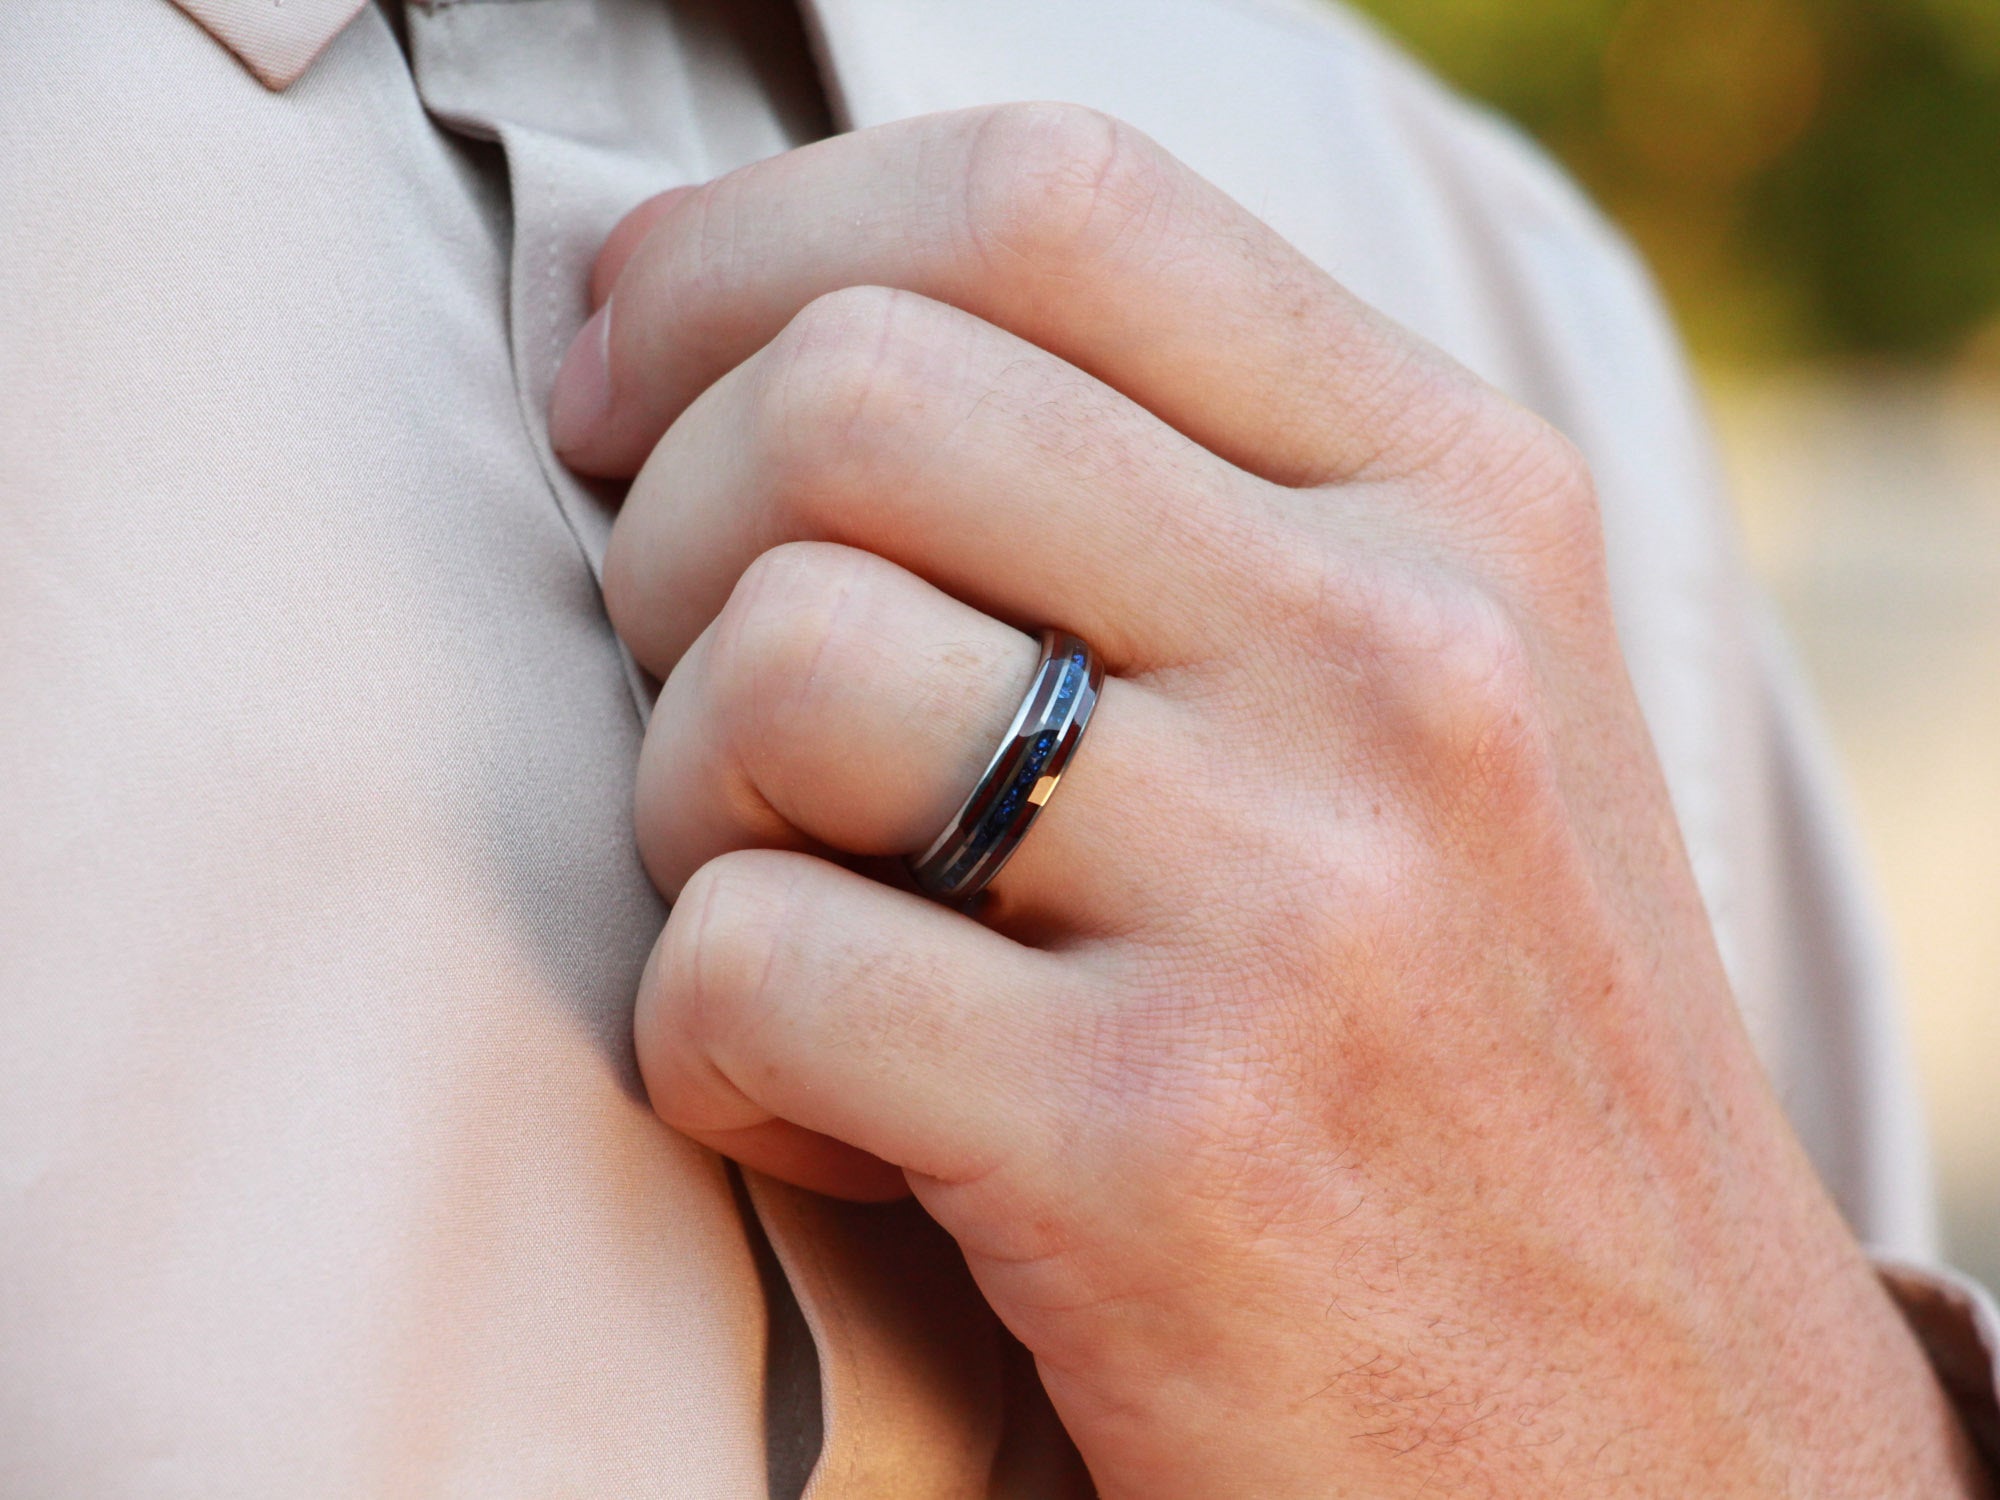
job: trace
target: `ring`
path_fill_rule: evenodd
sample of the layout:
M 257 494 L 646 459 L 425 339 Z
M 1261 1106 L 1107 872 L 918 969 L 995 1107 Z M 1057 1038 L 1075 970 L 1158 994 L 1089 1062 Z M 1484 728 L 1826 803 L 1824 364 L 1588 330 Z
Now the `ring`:
M 1079 744 L 1097 702 L 1103 678 L 1102 664 L 1085 640 L 1068 633 L 1047 628 L 1041 632 L 1041 661 L 1009 730 L 969 795 L 926 851 L 907 860 L 913 879 L 926 894 L 943 901 L 965 901 L 983 890 L 1018 847 L 1031 824 L 1049 800 Z

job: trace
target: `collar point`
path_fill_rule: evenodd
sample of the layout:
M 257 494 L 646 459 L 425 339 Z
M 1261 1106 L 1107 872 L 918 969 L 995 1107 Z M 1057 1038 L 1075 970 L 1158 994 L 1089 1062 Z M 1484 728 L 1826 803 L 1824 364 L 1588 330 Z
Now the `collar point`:
M 280 93 L 297 80 L 366 5 L 367 0 L 175 0 L 176 4 L 238 58 L 267 89 Z

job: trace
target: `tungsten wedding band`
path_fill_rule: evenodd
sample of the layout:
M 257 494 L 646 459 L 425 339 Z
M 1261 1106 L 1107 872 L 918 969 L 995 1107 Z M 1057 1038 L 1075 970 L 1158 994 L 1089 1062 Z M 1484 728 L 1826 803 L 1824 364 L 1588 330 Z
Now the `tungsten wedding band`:
M 1018 847 L 1033 821 L 1049 800 L 1083 736 L 1100 693 L 1103 666 L 1087 643 L 1075 635 L 1051 629 L 1041 632 L 1041 660 L 1012 725 L 969 795 L 928 849 L 907 861 L 916 883 L 927 894 L 942 901 L 963 902 L 983 890 Z

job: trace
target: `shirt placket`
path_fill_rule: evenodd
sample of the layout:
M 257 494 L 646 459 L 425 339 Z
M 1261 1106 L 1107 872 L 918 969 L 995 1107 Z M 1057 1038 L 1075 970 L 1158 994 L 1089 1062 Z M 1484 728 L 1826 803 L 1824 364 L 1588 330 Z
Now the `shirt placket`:
M 747 74 L 735 93 L 689 71 L 721 59 L 689 58 L 671 8 L 652 0 L 410 0 L 407 13 L 412 72 L 426 107 L 442 125 L 504 151 L 511 208 L 509 331 L 520 415 L 557 506 L 595 578 L 600 581 L 618 491 L 577 477 L 556 457 L 546 432 L 549 398 L 560 359 L 588 315 L 588 269 L 605 236 L 624 213 L 646 196 L 709 177 L 795 144 Z M 949 1242 L 915 1210 L 841 1205 L 748 1174 L 749 1233 L 766 1235 L 783 1274 L 771 1294 L 801 1311 L 816 1355 L 816 1381 L 766 1403 L 770 1420 L 819 1431 L 808 1500 L 970 1500 L 991 1495 L 1001 1422 L 998 1331 Z M 620 646 L 638 714 L 650 715 L 656 687 Z M 788 1409 L 786 1395 L 819 1401 L 818 1413 Z M 795 1493 L 800 1474 L 788 1485 L 774 1463 L 774 1494 Z M 773 1328 L 800 1321 L 790 1308 L 776 1307 Z

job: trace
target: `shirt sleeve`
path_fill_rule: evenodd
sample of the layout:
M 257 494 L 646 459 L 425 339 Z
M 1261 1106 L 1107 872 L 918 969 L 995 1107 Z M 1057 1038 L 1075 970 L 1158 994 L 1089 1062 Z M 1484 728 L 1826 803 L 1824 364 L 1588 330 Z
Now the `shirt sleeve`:
M 1952 1268 L 1888 1258 L 1877 1258 L 1879 1274 L 1926 1353 L 1977 1452 L 1996 1480 L 2000 1482 L 2000 1308 L 1989 1291 Z

